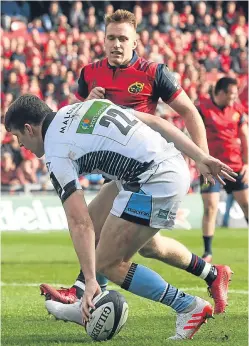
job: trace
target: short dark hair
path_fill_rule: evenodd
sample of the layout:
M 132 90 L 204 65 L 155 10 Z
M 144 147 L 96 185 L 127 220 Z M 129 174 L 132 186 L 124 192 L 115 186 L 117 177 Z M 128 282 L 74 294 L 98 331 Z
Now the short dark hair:
M 217 95 L 219 91 L 223 91 L 227 93 L 229 85 L 236 85 L 238 84 L 236 79 L 229 77 L 224 77 L 220 79 L 216 83 L 214 92 L 216 96 Z
M 27 94 L 21 96 L 11 104 L 5 115 L 5 127 L 8 132 L 13 128 L 22 132 L 24 131 L 24 126 L 26 122 L 33 125 L 38 125 L 42 123 L 44 119 L 48 114 L 52 112 L 52 108 L 48 107 L 46 103 L 41 100 L 36 96 Z

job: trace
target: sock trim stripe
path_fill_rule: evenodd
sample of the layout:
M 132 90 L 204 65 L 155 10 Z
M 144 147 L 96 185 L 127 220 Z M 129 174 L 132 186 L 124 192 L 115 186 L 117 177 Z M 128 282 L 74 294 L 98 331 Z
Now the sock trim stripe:
M 159 302 L 162 302 L 166 296 L 170 287 L 170 284 L 168 284 L 163 293 L 159 300 Z
M 130 286 L 132 280 L 135 272 L 138 265 L 136 263 L 132 263 L 128 272 L 121 287 L 122 288 L 126 290 L 128 290 Z
M 85 291 L 85 283 L 82 282 L 78 280 L 77 279 L 73 286 L 76 286 L 84 291 Z
M 176 292 L 172 300 L 169 304 L 170 307 L 173 303 L 178 293 L 178 289 L 176 289 Z
M 212 266 L 210 263 L 206 263 L 204 268 L 203 269 L 202 273 L 199 275 L 200 278 L 205 279 L 206 279 L 206 278 L 208 275 Z

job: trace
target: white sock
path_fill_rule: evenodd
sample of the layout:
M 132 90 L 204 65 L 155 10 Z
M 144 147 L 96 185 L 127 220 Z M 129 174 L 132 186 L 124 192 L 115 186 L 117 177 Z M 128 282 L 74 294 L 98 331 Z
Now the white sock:
M 76 280 L 76 283 L 75 281 L 74 286 L 76 286 L 80 288 L 84 291 L 85 291 L 85 284 L 82 282 L 78 280 Z

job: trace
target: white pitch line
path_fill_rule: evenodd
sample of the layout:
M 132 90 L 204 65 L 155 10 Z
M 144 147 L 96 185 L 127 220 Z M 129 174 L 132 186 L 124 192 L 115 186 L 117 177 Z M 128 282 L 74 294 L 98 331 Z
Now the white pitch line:
M 23 287 L 39 287 L 40 283 L 6 283 L 2 282 L 1 281 L 0 286 L 8 286 L 12 287 L 16 286 Z M 183 287 L 185 288 L 180 288 L 181 291 L 187 291 L 206 292 L 207 290 L 207 288 L 201 287 Z M 241 290 L 233 289 L 229 289 L 229 293 L 236 294 L 248 295 L 249 293 L 249 291 L 247 290 Z M 51 286 L 58 287 L 69 287 L 69 285 L 67 284 L 50 283 Z M 122 289 L 118 286 L 114 285 L 108 285 L 109 290 L 110 289 L 120 290 Z

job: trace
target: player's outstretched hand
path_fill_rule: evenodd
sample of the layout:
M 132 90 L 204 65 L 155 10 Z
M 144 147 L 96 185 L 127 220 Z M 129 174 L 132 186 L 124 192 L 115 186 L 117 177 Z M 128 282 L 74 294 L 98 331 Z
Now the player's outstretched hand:
M 85 289 L 82 300 L 82 316 L 83 324 L 85 324 L 89 319 L 91 314 L 90 313 L 90 309 L 95 309 L 94 305 L 92 301 L 95 296 L 101 293 L 101 290 L 99 285 L 95 278 L 91 280 L 86 281 L 85 285 Z
M 96 87 L 92 89 L 88 96 L 86 100 L 97 99 L 104 99 L 105 97 L 105 89 L 101 87 Z
M 223 185 L 225 185 L 224 178 L 233 182 L 237 180 L 233 177 L 237 177 L 237 174 L 228 166 L 219 160 L 211 156 L 210 156 L 205 155 L 201 161 L 196 163 L 199 170 L 202 175 L 203 175 L 205 183 L 210 182 L 213 186 L 215 183 L 214 177 L 215 178 Z

